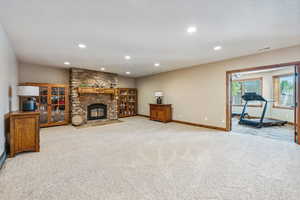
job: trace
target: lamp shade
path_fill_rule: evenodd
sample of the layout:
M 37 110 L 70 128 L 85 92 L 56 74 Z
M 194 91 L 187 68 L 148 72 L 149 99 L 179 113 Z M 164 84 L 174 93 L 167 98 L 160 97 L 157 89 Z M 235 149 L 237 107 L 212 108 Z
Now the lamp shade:
M 39 96 L 39 87 L 33 86 L 18 86 L 17 89 L 17 95 L 20 96 Z
M 162 97 L 163 96 L 163 92 L 159 91 L 156 91 L 154 94 L 155 97 Z

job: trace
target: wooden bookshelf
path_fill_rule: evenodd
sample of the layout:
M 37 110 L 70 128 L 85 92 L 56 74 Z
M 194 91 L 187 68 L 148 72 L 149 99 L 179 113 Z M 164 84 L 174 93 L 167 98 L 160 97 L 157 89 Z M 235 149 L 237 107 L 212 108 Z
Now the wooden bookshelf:
M 137 114 L 137 89 L 133 88 L 118 88 L 117 92 L 118 94 L 118 117 L 121 118 L 125 117 L 136 116 Z

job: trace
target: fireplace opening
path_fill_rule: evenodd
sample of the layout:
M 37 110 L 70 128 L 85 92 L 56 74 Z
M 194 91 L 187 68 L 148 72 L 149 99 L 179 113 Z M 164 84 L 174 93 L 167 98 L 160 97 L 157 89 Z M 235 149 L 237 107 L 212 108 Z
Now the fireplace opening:
M 89 120 L 91 120 L 106 119 L 107 117 L 107 105 L 103 104 L 92 104 L 88 106 L 87 109 L 88 113 L 87 118 Z

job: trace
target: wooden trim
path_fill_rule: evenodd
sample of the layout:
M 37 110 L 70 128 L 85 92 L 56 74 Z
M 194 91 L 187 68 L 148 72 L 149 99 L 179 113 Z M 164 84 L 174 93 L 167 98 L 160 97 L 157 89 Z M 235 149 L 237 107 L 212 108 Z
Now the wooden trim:
M 208 125 L 193 123 L 184 121 L 176 120 L 172 120 L 171 122 L 182 124 L 193 126 L 204 128 L 213 129 L 215 130 L 226 131 L 226 128 L 219 127 Z M 147 115 L 138 114 L 137 116 L 149 118 L 149 116 Z
M 137 114 L 137 116 L 149 118 L 151 117 L 147 115 Z
M 55 87 L 69 87 L 69 85 L 67 84 L 59 84 L 43 83 L 39 83 L 27 82 L 23 82 L 25 83 L 20 83 L 17 85 L 22 86 L 37 86 L 46 87 L 50 86 Z
M 231 121 L 232 115 L 232 102 L 231 87 L 232 77 L 232 73 L 228 72 L 226 72 L 226 106 L 225 110 L 226 114 L 226 131 L 228 132 L 232 130 L 232 119 Z
M 173 104 L 149 104 L 150 106 L 154 105 L 152 106 L 171 106 Z
M 268 69 L 283 67 L 294 66 L 296 67 L 298 74 L 300 71 L 300 61 L 296 61 L 298 62 L 283 63 L 274 65 L 271 65 L 256 67 L 233 70 L 226 71 L 226 102 L 225 106 L 226 106 L 225 110 L 226 114 L 226 131 L 231 131 L 232 129 L 232 124 L 231 115 L 232 111 L 231 109 L 232 105 L 232 101 L 230 93 L 231 91 L 231 82 L 232 74 L 235 73 L 248 71 L 252 71 Z M 295 142 L 299 144 L 300 144 L 300 106 L 298 106 L 294 108 L 295 112 L 295 125 L 297 136 L 295 133 Z M 298 105 L 300 102 L 300 92 L 297 91 L 300 89 L 300 79 L 297 75 L 297 79 L 295 80 L 296 84 L 296 90 L 297 95 L 295 95 L 296 100 Z
M 274 68 L 285 67 L 299 65 L 300 63 L 300 61 L 296 61 L 296 62 L 283 63 L 270 65 L 261 66 L 257 67 L 243 68 L 244 69 L 230 70 L 225 73 L 236 73 L 250 71 L 254 71 L 268 69 L 272 69 Z
M 68 125 L 69 123 L 69 121 L 64 121 L 66 122 L 56 122 L 55 124 L 55 122 L 44 124 L 40 124 L 40 127 L 43 128 L 51 127 L 55 126 Z
M 296 74 L 292 73 L 284 73 L 286 74 L 275 75 L 271 77 L 276 78 L 291 76 L 294 76 Z
M 112 88 L 80 88 L 79 86 L 78 91 L 78 93 L 81 94 L 108 94 L 115 95 L 116 91 L 116 89 Z
M 281 109 L 292 110 L 296 109 L 293 107 L 288 107 L 282 106 L 278 106 L 274 104 L 273 104 L 272 108 L 277 109 Z
M 228 129 L 220 127 L 219 127 L 208 125 L 194 123 L 182 121 L 176 120 L 172 120 L 172 122 L 183 124 L 188 125 L 199 127 L 211 129 L 223 131 L 225 131 Z
M 252 81 L 259 80 L 263 81 L 263 77 L 259 77 L 255 78 L 251 78 L 237 79 L 233 79 L 232 82 L 239 82 Z
M 13 111 L 15 112 L 10 112 L 9 115 L 12 116 L 24 116 L 24 114 L 25 112 L 17 111 Z M 31 112 L 26 112 L 26 116 L 27 115 L 39 115 L 41 114 L 37 111 L 33 111 Z

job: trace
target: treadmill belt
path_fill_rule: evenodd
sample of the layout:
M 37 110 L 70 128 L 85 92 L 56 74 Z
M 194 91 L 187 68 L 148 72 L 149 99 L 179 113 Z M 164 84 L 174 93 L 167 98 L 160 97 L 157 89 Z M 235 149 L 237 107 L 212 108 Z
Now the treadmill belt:
M 276 120 L 265 118 L 263 121 L 262 126 L 266 127 L 267 126 L 282 126 L 286 124 L 287 122 L 288 121 Z M 256 118 L 254 119 L 244 119 L 242 123 L 243 124 L 249 125 L 253 125 L 255 126 L 260 124 L 260 118 Z M 246 122 L 250 123 L 248 124 L 244 123 Z
M 263 118 L 263 123 L 275 123 L 280 122 L 280 120 L 276 120 L 270 119 L 265 118 L 264 120 Z M 256 118 L 254 119 L 247 119 L 246 121 L 260 122 L 260 118 Z

